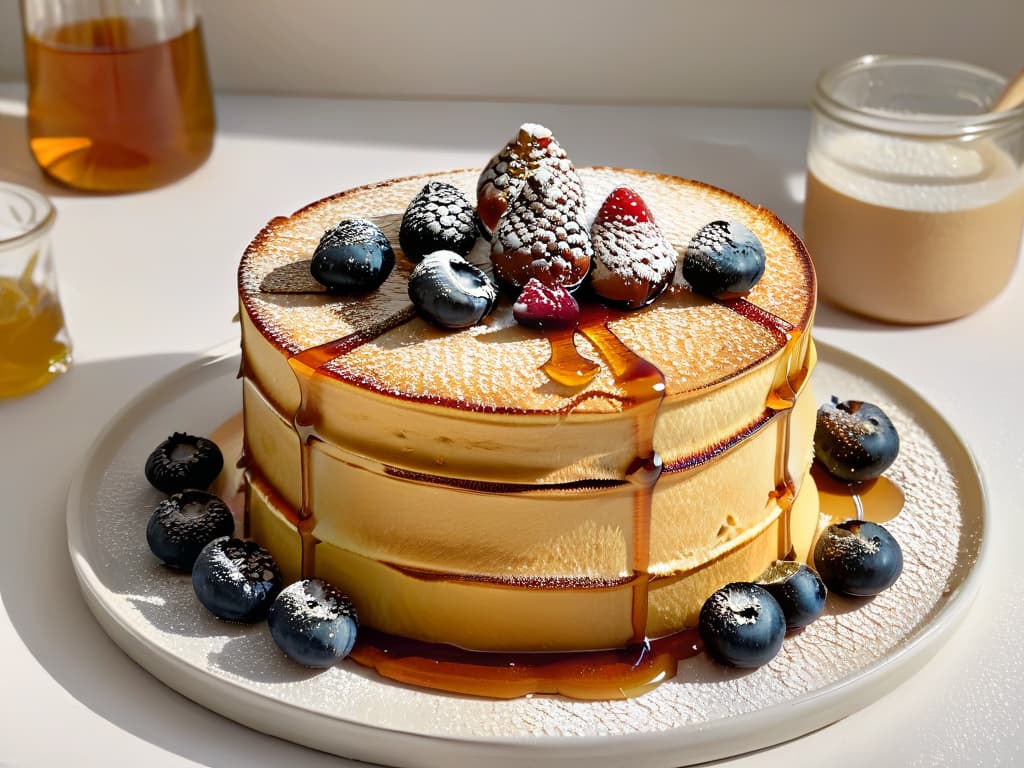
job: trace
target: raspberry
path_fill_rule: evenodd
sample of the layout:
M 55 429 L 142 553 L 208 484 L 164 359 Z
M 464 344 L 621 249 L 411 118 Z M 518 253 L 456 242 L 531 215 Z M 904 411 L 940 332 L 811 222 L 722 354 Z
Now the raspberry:
M 513 307 L 513 315 L 517 322 L 523 325 L 543 330 L 548 330 L 572 328 L 577 324 L 580 314 L 580 308 L 573 296 L 561 285 L 549 286 L 543 284 L 535 278 L 531 278 L 524 286 Z
M 491 259 L 497 279 L 504 284 L 521 287 L 532 277 L 547 285 L 561 285 L 571 290 L 582 282 L 590 268 L 592 251 L 589 233 L 581 221 L 583 210 L 578 204 L 573 185 L 564 174 L 557 174 L 541 168 L 527 178 L 525 185 L 502 218 L 492 241 Z
M 492 158 L 479 177 L 477 189 L 477 209 L 482 230 L 489 237 L 498 227 L 499 220 L 523 188 L 527 178 L 542 168 L 565 176 L 565 191 L 574 198 L 577 206 L 583 210 L 583 186 L 565 151 L 554 138 L 548 129 L 540 125 L 527 123 L 521 126 L 516 137 Z
M 591 283 L 595 292 L 610 303 L 633 309 L 647 305 L 659 296 L 671 282 L 676 269 L 677 253 L 655 222 L 650 210 L 636 192 L 626 187 L 619 187 L 612 191 L 604 202 L 591 229 L 594 257 L 594 270 Z

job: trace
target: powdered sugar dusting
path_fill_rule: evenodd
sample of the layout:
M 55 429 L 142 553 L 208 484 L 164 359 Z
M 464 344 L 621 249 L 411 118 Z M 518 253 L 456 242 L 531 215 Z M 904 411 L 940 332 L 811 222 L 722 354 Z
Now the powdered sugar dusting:
M 656 282 L 668 279 L 675 271 L 678 253 L 668 242 L 659 228 L 652 222 L 642 222 L 626 227 L 595 224 L 591 231 L 595 256 L 594 273 L 595 280 L 601 281 L 612 273 L 622 279 L 646 282 Z
M 600 209 L 591 229 L 594 258 L 593 287 L 598 294 L 613 301 L 621 302 L 632 308 L 643 306 L 658 296 L 669 284 L 676 269 L 677 253 L 668 241 L 640 196 L 632 189 L 620 187 L 612 191 Z
M 564 183 L 569 194 L 576 198 L 579 205 L 583 205 L 583 187 L 565 151 L 554 138 L 549 130 L 537 124 L 526 123 L 520 129 L 515 138 L 510 141 L 490 161 L 479 176 L 477 186 L 477 208 L 482 224 L 490 231 L 494 231 L 501 215 L 522 190 L 526 179 L 540 169 L 544 168 L 564 176 Z
M 500 222 L 492 243 L 492 259 L 497 277 L 510 285 L 522 286 L 532 277 L 546 284 L 574 286 L 581 282 L 589 270 L 592 252 L 589 234 L 580 219 L 582 211 L 580 198 L 576 195 L 570 177 L 541 167 L 529 179 Z
M 552 132 L 547 128 L 542 125 L 535 123 L 525 123 L 521 125 L 520 130 L 526 132 L 531 136 L 537 138 L 549 138 L 552 136 Z
M 292 217 L 275 219 L 251 246 L 240 267 L 239 284 L 243 310 L 270 343 L 292 354 L 357 332 L 380 327 L 382 320 L 410 309 L 406 282 L 413 266 L 399 255 L 393 272 L 379 289 L 357 297 L 336 297 L 325 294 L 269 294 L 259 291 L 263 279 L 276 268 L 309 258 L 323 232 L 342 218 L 360 216 L 375 221 L 389 237 L 394 237 L 398 215 L 430 178 L 446 181 L 465 191 L 473 189 L 479 173 L 469 171 L 387 182 L 313 204 Z M 342 377 L 389 391 L 446 401 L 458 396 L 482 409 L 515 402 L 526 410 L 559 410 L 567 406 L 569 394 L 552 384 L 541 368 L 551 352 L 544 339 L 523 328 L 516 333 L 510 303 L 504 304 L 483 325 L 456 333 L 441 333 L 418 321 L 393 329 L 362 351 L 346 355 L 336 368 Z M 750 302 L 802 329 L 814 300 L 810 266 L 793 236 L 768 212 L 701 184 L 641 172 L 582 168 L 579 172 L 590 202 L 578 215 L 582 226 L 589 229 L 602 202 L 615 187 L 627 184 L 641 195 L 670 244 L 686 244 L 701 226 L 714 219 L 744 220 L 765 245 L 768 260 L 765 276 L 749 295 Z M 720 304 L 681 291 L 668 293 L 645 309 L 614 321 L 613 330 L 631 349 L 666 373 L 667 398 L 712 386 L 770 356 L 778 345 L 771 335 Z M 601 372 L 578 394 L 619 391 L 614 378 L 603 364 Z M 466 260 L 489 272 L 491 243 L 480 239 Z M 612 399 L 589 397 L 577 409 L 592 413 L 621 407 Z M 467 378 L 447 374 L 436 355 L 453 362 Z M 599 361 L 600 355 L 580 340 L 580 353 Z M 295 396 L 283 391 L 274 394 L 284 402 Z

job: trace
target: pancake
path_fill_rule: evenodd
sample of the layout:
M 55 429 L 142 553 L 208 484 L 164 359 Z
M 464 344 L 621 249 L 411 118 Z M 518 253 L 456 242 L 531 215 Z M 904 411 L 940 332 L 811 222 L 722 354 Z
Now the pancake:
M 779 556 L 806 558 L 818 520 L 817 495 L 810 474 L 816 403 L 808 384 L 816 359 L 811 334 L 817 288 L 811 263 L 799 239 L 771 212 L 700 182 L 632 170 L 581 168 L 588 224 L 611 189 L 625 184 L 640 194 L 677 252 L 712 219 L 738 219 L 758 236 L 766 251 L 765 275 L 745 297 L 721 302 L 696 295 L 677 273 L 674 286 L 646 308 L 625 313 L 586 303 L 576 330 L 547 334 L 516 324 L 508 295 L 481 324 L 459 331 L 436 328 L 415 314 L 405 287 L 413 266 L 398 248 L 397 227 L 406 206 L 428 181 L 447 181 L 474 198 L 479 169 L 397 179 L 344 192 L 271 221 L 245 251 L 239 270 L 243 365 L 244 449 L 249 534 L 273 552 L 288 580 L 315 575 L 333 581 L 352 597 L 364 627 L 403 638 L 485 652 L 583 651 L 622 648 L 693 627 L 704 599 L 726 582 L 754 579 Z M 322 233 L 342 219 L 357 216 L 378 222 L 396 249 L 397 265 L 380 289 L 355 297 L 289 286 L 287 278 L 309 261 Z M 489 271 L 489 244 L 481 238 L 468 259 Z

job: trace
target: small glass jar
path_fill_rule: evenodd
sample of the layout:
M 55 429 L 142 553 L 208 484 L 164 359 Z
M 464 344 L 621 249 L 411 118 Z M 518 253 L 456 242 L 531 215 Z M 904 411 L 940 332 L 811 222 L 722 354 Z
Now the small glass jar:
M 1005 78 L 978 67 L 952 61 L 915 57 L 867 56 L 834 67 L 820 76 L 814 98 L 804 219 L 804 239 L 816 268 L 821 298 L 852 312 L 895 323 L 930 323 L 968 315 L 996 296 L 1008 282 L 1018 259 L 1024 214 L 1024 106 L 1001 112 L 990 111 L 1006 84 Z
M 34 190 L 0 181 L 0 398 L 19 396 L 41 387 L 57 375 L 66 371 L 71 363 L 71 348 L 57 291 L 56 278 L 50 243 L 50 233 L 56 217 L 55 209 L 47 198 Z

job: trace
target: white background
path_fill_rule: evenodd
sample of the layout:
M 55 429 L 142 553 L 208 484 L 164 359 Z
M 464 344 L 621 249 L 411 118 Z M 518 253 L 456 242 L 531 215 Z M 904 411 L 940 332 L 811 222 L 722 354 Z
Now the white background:
M 597 0 L 199 0 L 215 88 L 364 97 L 506 99 L 579 103 L 665 102 L 805 105 L 818 71 L 836 62 L 866 53 L 902 53 L 958 58 L 1010 75 L 1024 67 L 1021 31 L 1024 27 L 1024 0 L 1005 0 Z M 23 78 L 17 0 L 0 0 L 0 80 Z

